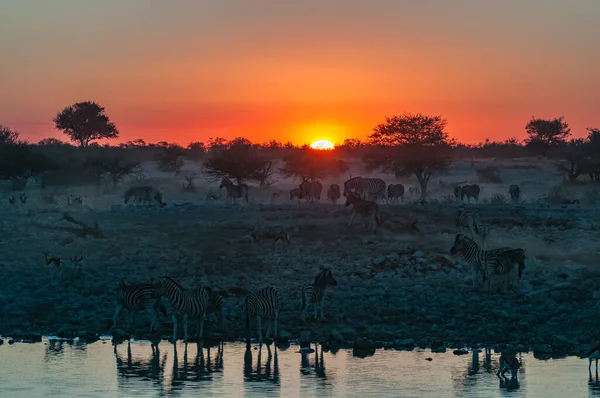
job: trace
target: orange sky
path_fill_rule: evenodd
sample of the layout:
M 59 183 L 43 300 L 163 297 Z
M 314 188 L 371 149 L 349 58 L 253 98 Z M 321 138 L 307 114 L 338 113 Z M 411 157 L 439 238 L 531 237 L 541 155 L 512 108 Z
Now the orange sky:
M 102 104 L 121 131 L 121 141 L 142 138 L 149 142 L 164 140 L 185 144 L 218 136 L 229 138 L 242 135 L 256 142 L 274 139 L 301 144 L 324 138 L 338 143 L 347 137 L 365 138 L 386 116 L 410 111 L 442 115 L 448 119 L 448 133 L 464 142 L 525 136 L 524 126 L 532 116 L 547 118 L 565 116 L 575 135 L 583 135 L 586 127 L 600 127 L 600 76 L 596 70 L 600 62 L 598 47 L 600 8 L 595 0 L 582 0 L 571 3 L 558 0 L 503 1 L 457 0 L 453 1 L 339 0 L 276 3 L 264 0 L 243 0 L 152 2 L 145 0 L 108 0 L 98 4 L 73 0 L 3 0 L 0 21 L 0 52 L 3 56 L 0 73 L 0 123 L 20 131 L 23 137 L 35 141 L 48 136 L 63 137 L 53 129 L 51 119 L 60 109 L 77 101 L 93 100 Z

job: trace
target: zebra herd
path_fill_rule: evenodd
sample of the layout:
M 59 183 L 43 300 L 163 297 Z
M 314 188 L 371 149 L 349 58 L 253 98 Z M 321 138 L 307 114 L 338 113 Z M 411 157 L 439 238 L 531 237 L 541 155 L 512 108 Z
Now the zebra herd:
M 219 329 L 223 330 L 223 308 L 226 300 L 221 293 L 215 292 L 208 286 L 202 286 L 191 289 L 186 289 L 173 278 L 167 276 L 154 283 L 128 284 L 122 279 L 118 282 L 117 303 L 113 318 L 113 330 L 117 327 L 118 316 L 122 309 L 128 310 L 130 316 L 141 310 L 145 310 L 151 318 L 150 333 L 152 333 L 159 317 L 167 318 L 167 311 L 163 302 L 166 301 L 171 310 L 171 317 L 173 324 L 173 343 L 176 343 L 178 318 L 181 317 L 184 331 L 184 341 L 188 341 L 188 324 L 190 318 L 196 318 L 198 322 L 198 338 L 203 339 L 203 326 L 205 318 L 214 312 L 217 318 Z M 279 314 L 281 307 L 281 297 L 278 289 L 272 286 L 268 286 L 246 296 L 243 302 L 243 312 L 246 328 L 249 334 L 251 319 L 255 317 L 258 329 L 259 343 L 263 341 L 261 318 L 266 318 L 268 322 L 265 338 L 269 338 L 272 327 L 275 338 L 277 333 Z M 317 274 L 312 284 L 301 285 L 301 320 L 305 323 L 305 310 L 307 302 L 312 303 L 314 308 L 314 317 L 317 318 L 317 308 L 320 307 L 320 314 L 322 319 L 326 287 L 338 285 L 330 268 L 322 267 L 321 271 Z

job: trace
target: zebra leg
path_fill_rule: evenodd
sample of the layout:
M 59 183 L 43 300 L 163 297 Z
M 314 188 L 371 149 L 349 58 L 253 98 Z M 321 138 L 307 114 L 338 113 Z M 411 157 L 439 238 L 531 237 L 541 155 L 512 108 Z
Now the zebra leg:
M 314 317 L 315 321 L 317 319 L 318 309 L 318 305 L 317 307 L 318 303 L 317 300 L 313 300 L 313 305 Z
M 152 333 L 154 329 L 157 319 L 156 310 L 155 312 L 154 307 L 147 307 L 147 313 L 148 311 L 151 318 L 150 333 Z
M 350 222 L 347 225 L 347 227 L 351 227 L 353 224 L 354 219 L 356 215 L 356 213 L 353 208 L 352 218 L 351 216 Z
M 188 323 L 189 317 L 187 313 L 183 315 L 183 319 L 184 337 L 184 341 L 187 345 L 188 339 Z
M 324 312 L 323 314 L 324 308 L 324 298 L 323 298 L 320 303 L 320 311 L 321 319 L 324 319 Z
M 259 338 L 259 343 L 263 344 L 262 343 L 263 339 L 262 333 L 261 320 L 261 316 L 259 315 L 257 315 L 257 322 Z
M 173 328 L 173 344 L 176 344 L 177 336 L 177 318 L 175 314 L 175 313 L 172 314 Z
M 199 342 L 202 341 L 203 341 L 203 330 L 204 316 L 202 315 L 199 320 L 198 329 L 198 335 Z
M 278 324 L 279 310 L 276 310 L 274 316 L 274 337 L 273 337 L 275 340 L 278 336 Z
M 118 316 L 120 312 L 123 307 L 123 305 L 119 303 L 118 303 L 116 307 L 115 312 L 113 318 L 113 329 L 116 328 L 117 320 Z

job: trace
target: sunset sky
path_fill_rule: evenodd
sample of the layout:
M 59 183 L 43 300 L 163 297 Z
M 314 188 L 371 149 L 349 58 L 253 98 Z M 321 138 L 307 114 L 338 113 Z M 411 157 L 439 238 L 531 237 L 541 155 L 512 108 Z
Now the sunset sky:
M 142 138 L 149 142 L 164 140 L 185 144 L 218 136 L 228 138 L 243 136 L 258 142 L 274 139 L 301 144 L 324 138 L 338 143 L 347 137 L 365 138 L 387 116 L 409 111 L 446 116 L 449 134 L 464 142 L 525 136 L 524 126 L 532 116 L 547 118 L 565 116 L 575 135 L 582 136 L 586 127 L 600 127 L 600 0 L 314 0 L 292 1 L 260 0 L 51 0 L 0 0 L 0 123 L 19 131 L 23 137 L 35 141 L 45 137 L 64 137 L 53 128 L 52 118 L 64 107 L 78 101 L 98 101 L 121 131 L 121 141 Z

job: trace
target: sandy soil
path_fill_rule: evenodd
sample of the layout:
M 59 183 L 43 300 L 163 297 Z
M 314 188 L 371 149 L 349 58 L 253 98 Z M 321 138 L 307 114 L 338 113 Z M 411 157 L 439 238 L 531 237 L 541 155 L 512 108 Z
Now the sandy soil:
M 459 204 L 453 203 L 451 183 L 478 182 L 471 162 L 456 162 L 450 171 L 430 182 L 431 204 L 417 205 L 418 192 L 409 193 L 405 204 L 381 204 L 383 224 L 375 234 L 365 232 L 362 226 L 346 227 L 350 214 L 341 201 L 336 205 L 328 203 L 309 204 L 290 201 L 287 192 L 299 182 L 281 179 L 271 188 L 252 188 L 250 205 L 229 204 L 224 200 L 206 200 L 207 193 L 225 196 L 217 184 L 196 179 L 196 193 L 181 193 L 183 177 L 158 173 L 153 165 L 146 165 L 146 180 L 162 190 L 168 205 L 164 208 L 123 206 L 122 192 L 136 181 L 124 184 L 116 190 L 78 187 L 61 191 L 28 187 L 28 204 L 16 208 L 8 206 L 5 190 L 0 207 L 0 271 L 3 283 L 0 292 L 0 334 L 7 336 L 33 332 L 69 335 L 110 332 L 117 282 L 121 277 L 130 282 L 146 282 L 168 274 L 189 287 L 206 284 L 226 294 L 225 322 L 227 339 L 245 336 L 241 304 L 244 292 L 272 285 L 279 288 L 285 304 L 279 319 L 283 338 L 298 338 L 301 331 L 311 331 L 311 338 L 351 342 L 361 337 L 404 345 L 409 338 L 418 343 L 438 341 L 543 344 L 570 349 L 588 340 L 589 331 L 597 329 L 594 307 L 600 297 L 598 261 L 600 257 L 600 211 L 598 189 L 591 185 L 562 186 L 551 165 L 533 158 L 493 163 L 500 168 L 503 184 L 483 184 L 479 204 L 472 205 L 493 228 L 488 247 L 508 246 L 525 248 L 528 258 L 522 284 L 522 294 L 472 292 L 469 269 L 448 255 L 457 231 L 453 221 Z M 326 321 L 300 322 L 300 284 L 309 283 L 322 265 L 332 266 L 339 286 L 328 292 L 325 308 Z M 280 228 L 290 233 L 293 239 L 285 252 L 278 252 L 269 238 L 251 244 L 249 234 L 257 225 L 264 234 Z M 60 218 L 64 211 L 87 224 L 97 222 L 105 238 L 83 237 L 71 229 L 78 227 Z M 524 193 L 519 204 L 490 204 L 491 195 L 499 194 L 508 199 L 508 185 L 519 183 Z M 43 261 L 42 250 L 64 259 L 63 278 Z M 545 204 L 555 195 L 581 199 L 581 205 Z M 83 206 L 66 207 L 66 195 L 72 192 L 85 198 Z M 149 323 L 142 313 L 132 327 L 136 334 L 143 334 Z M 71 267 L 68 257 L 87 252 L 87 258 L 79 269 Z M 388 183 L 404 183 L 408 190 L 417 181 L 383 176 Z M 120 328 L 129 329 L 125 312 L 120 317 Z M 172 324 L 162 323 L 162 333 L 170 334 Z M 346 176 L 323 183 L 343 184 Z M 280 198 L 272 202 L 272 193 L 284 191 Z M 490 160 L 479 160 L 474 167 L 489 164 Z M 198 166 L 190 162 L 185 168 L 196 171 Z M 57 205 L 42 198 L 54 195 Z M 206 327 L 215 331 L 214 321 Z

